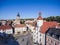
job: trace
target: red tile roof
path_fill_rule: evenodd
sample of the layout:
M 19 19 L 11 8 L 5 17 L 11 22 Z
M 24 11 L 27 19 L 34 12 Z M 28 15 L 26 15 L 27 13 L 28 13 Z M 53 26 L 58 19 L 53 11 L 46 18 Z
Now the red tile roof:
M 14 27 L 16 28 L 25 27 L 25 24 L 16 24 Z
M 52 28 L 56 27 L 57 23 L 58 22 L 44 22 L 43 25 L 42 25 L 40 30 L 42 30 L 39 32 L 46 33 L 46 30 L 47 32 L 48 28 Z
M 12 27 L 8 25 L 2 25 L 1 27 L 0 25 L 0 29 L 6 30 L 7 29 L 11 29 Z

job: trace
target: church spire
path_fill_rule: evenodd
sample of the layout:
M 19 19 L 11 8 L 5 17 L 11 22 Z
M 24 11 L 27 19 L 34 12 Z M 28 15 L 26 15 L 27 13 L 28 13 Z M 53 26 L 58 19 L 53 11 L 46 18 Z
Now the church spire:
M 37 20 L 43 20 L 43 18 L 41 16 L 41 12 L 39 12 L 39 16 L 38 16 Z
M 19 11 L 17 15 L 19 18 L 20 16 Z
M 16 18 L 16 20 L 20 20 L 20 16 L 19 11 Z
M 41 12 L 39 12 L 39 16 L 41 16 Z

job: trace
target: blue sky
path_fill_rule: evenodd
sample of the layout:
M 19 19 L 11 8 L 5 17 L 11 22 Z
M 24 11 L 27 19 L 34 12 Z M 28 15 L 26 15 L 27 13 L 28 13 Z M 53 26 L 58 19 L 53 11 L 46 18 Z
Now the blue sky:
M 21 18 L 37 18 L 38 17 L 38 13 L 41 12 L 42 12 L 42 17 L 45 18 L 43 17 L 56 16 L 60 16 L 60 1 L 58 0 L 0 0 L 0 19 L 15 19 L 18 12 L 20 13 Z

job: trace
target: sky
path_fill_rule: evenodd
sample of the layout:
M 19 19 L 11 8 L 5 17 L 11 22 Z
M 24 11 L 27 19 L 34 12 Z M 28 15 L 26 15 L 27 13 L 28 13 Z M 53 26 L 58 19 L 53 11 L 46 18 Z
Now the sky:
M 41 12 L 43 14 L 41 15 L 44 19 L 45 17 L 54 16 L 60 16 L 60 0 L 0 0 L 0 19 L 15 19 L 18 13 L 20 14 L 20 18 L 37 18 L 38 17 L 38 13 Z

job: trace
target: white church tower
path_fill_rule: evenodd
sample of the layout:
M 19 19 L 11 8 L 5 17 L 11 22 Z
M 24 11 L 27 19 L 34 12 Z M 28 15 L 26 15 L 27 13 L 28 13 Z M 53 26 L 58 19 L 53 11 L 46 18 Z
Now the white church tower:
M 17 24 L 20 24 L 20 16 L 18 12 L 16 19 L 17 20 Z
M 40 35 L 40 31 L 41 29 L 40 28 L 43 24 L 43 18 L 41 16 L 41 12 L 39 12 L 39 15 L 37 19 L 37 28 L 36 26 L 37 30 L 36 28 L 37 37 L 37 41 L 40 45 L 40 37 L 41 39 Z
M 43 18 L 41 16 L 41 12 L 39 12 L 39 15 L 37 19 L 37 26 L 40 27 L 43 25 Z
M 13 23 L 14 25 L 19 24 L 20 24 L 20 17 L 19 13 L 18 13 L 16 18 L 14 22 Z

